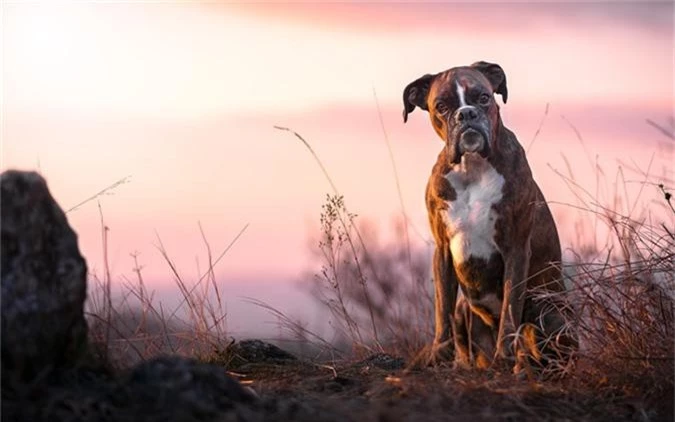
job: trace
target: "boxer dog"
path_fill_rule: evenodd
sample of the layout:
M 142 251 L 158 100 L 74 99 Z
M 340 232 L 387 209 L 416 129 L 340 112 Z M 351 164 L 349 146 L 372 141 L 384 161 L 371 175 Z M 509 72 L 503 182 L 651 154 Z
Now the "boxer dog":
M 417 107 L 427 111 L 433 128 L 444 144 L 426 188 L 426 202 L 431 228 L 436 244 L 433 259 L 433 276 L 435 287 L 435 337 L 431 350 L 431 362 L 454 359 L 455 365 L 487 368 L 498 362 L 513 364 L 513 371 L 517 373 L 533 362 L 545 365 L 553 357 L 567 357 L 576 346 L 576 339 L 565 332 L 564 312 L 556 297 L 565 290 L 560 268 L 561 248 L 554 220 L 542 193 L 534 180 L 523 149 L 513 132 L 503 125 L 495 93 L 506 103 L 508 94 L 505 73 L 499 65 L 481 61 L 468 66 L 456 67 L 434 75 L 427 74 L 409 84 L 403 92 L 403 120 Z

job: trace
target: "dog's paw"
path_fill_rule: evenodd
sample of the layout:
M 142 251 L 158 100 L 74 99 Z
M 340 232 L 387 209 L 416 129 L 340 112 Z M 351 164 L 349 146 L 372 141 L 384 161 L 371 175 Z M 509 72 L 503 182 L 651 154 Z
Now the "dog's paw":
M 454 345 L 451 339 L 443 342 L 435 342 L 432 344 L 428 359 L 428 366 L 436 366 L 442 364 L 448 364 L 452 362 L 455 356 Z
M 501 374 L 506 373 L 511 373 L 514 367 L 513 361 L 507 358 L 498 356 L 496 353 L 495 356 L 487 369 Z
M 494 363 L 506 362 L 510 362 L 515 361 L 512 346 L 504 344 L 504 342 L 500 342 L 494 353 L 493 360 Z
M 416 355 L 408 366 L 408 370 L 420 369 L 432 366 L 437 366 L 449 364 L 454 360 L 454 346 L 451 340 L 443 342 L 434 342 L 434 343 L 425 347 Z
M 472 366 L 468 359 L 464 359 L 458 358 L 456 357 L 452 364 L 452 368 L 455 370 L 468 370 L 472 369 Z
M 493 360 L 496 361 L 502 361 L 515 362 L 515 350 L 516 342 L 515 344 L 516 337 L 515 330 L 507 326 L 502 333 L 498 337 Z
M 528 361 L 524 359 L 518 359 L 516 363 L 513 367 L 512 372 L 516 379 L 521 380 L 525 380 L 532 381 L 536 379 L 536 372 L 532 365 L 530 365 Z

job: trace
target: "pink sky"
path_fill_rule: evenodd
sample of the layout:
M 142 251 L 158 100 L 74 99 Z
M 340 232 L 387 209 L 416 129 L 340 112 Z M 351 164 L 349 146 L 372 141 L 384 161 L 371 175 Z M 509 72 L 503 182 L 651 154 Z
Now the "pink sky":
M 131 274 L 131 252 L 138 251 L 147 278 L 155 289 L 172 289 L 170 274 L 154 247 L 156 231 L 184 274 L 193 277 L 206 260 L 197 225 L 200 221 L 215 251 L 223 248 L 247 222 L 251 226 L 217 268 L 235 318 L 249 311 L 241 307 L 238 295 L 255 295 L 310 318 L 296 303 L 288 283 L 309 266 L 306 240 L 316 232 L 321 205 L 330 187 L 305 149 L 289 134 L 273 130 L 272 125 L 289 126 L 303 135 L 318 153 L 354 213 L 379 222 L 385 231 L 400 209 L 392 172 L 372 93 L 376 91 L 398 167 L 405 204 L 414 225 L 429 238 L 423 199 L 424 185 L 441 144 L 435 137 L 425 114 L 417 110 L 405 126 L 401 117 L 401 93 L 406 84 L 422 75 L 481 60 L 497 62 L 508 72 L 509 104 L 501 107 L 504 120 L 526 147 L 532 139 L 548 102 L 551 108 L 529 156 L 531 166 L 549 201 L 570 202 L 572 197 L 554 169 L 565 170 L 564 154 L 588 189 L 595 192 L 595 181 L 585 153 L 598 157 L 612 183 L 618 158 L 645 168 L 656 153 L 652 173 L 672 170 L 672 151 L 659 149 L 664 137 L 644 123 L 646 117 L 663 123 L 673 112 L 673 3 L 537 4 L 358 4 L 232 5 L 160 3 L 134 4 L 4 4 L 2 20 L 3 81 L 2 168 L 40 169 L 58 202 L 67 209 L 128 174 L 131 180 L 100 200 L 110 233 L 111 266 L 115 276 Z M 68 214 L 92 270 L 101 271 L 100 211 L 94 201 Z M 553 208 L 566 246 L 573 240 L 573 210 L 556 204 Z M 659 196 L 651 190 L 639 198 L 646 204 Z M 583 146 L 565 119 L 583 134 Z

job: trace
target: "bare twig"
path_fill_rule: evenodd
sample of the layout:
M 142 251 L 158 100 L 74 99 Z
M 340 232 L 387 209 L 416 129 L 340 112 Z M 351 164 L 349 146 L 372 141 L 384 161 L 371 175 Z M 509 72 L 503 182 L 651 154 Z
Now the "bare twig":
M 105 188 L 74 206 L 65 211 L 65 214 L 75 210 L 81 206 L 91 201 L 92 201 L 101 196 L 109 193 L 119 186 L 123 184 L 128 183 L 131 176 L 126 176 Z
M 532 139 L 528 145 L 526 150 L 526 154 L 529 154 L 529 152 L 534 143 L 538 137 L 540 133 L 543 126 L 545 120 L 548 114 L 549 110 L 550 103 L 547 102 L 545 108 L 544 112 L 542 116 L 537 129 Z

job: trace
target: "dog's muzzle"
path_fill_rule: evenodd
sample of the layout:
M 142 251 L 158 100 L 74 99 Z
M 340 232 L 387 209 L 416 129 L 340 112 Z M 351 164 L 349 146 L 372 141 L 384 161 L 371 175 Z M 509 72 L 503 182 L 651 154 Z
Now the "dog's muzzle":
M 486 142 L 485 137 L 477 129 L 469 128 L 461 132 L 459 140 L 459 147 L 460 153 L 475 152 L 479 152 L 483 149 Z
M 486 115 L 473 106 L 465 106 L 458 109 L 454 114 L 454 126 L 453 135 L 451 141 L 454 145 L 454 156 L 451 161 L 458 163 L 464 153 L 477 153 L 484 157 L 488 156 L 489 148 L 489 141 L 488 137 L 489 129 L 489 123 Z

